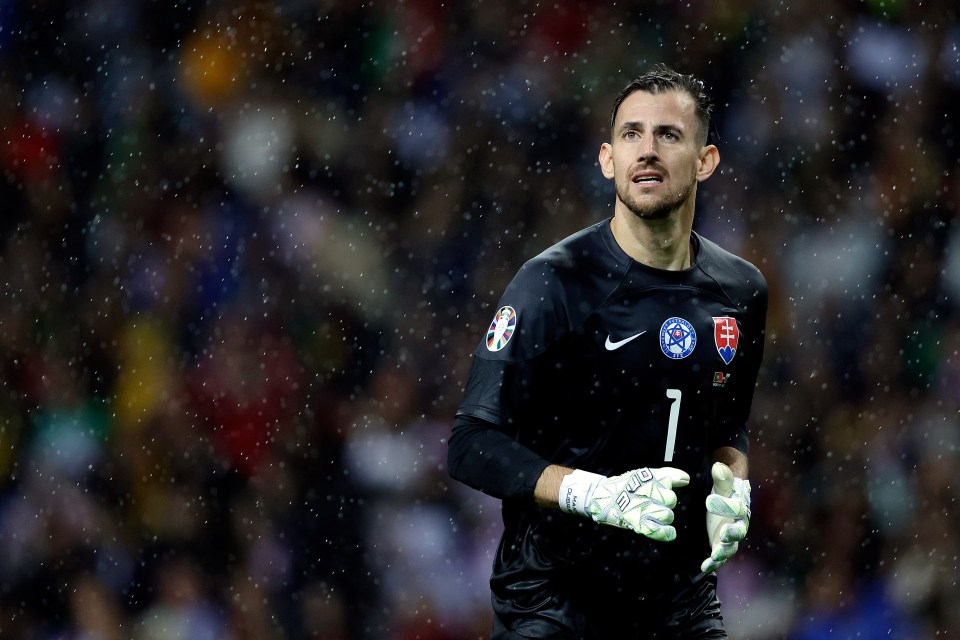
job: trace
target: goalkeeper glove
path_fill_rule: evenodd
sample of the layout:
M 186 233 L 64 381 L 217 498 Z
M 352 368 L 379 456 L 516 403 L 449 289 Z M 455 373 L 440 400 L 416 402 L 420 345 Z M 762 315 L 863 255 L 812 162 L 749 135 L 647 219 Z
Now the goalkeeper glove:
M 559 504 L 562 511 L 587 516 L 599 523 L 628 529 L 657 541 L 673 541 L 676 537 L 676 530 L 671 524 L 674 519 L 673 507 L 677 505 L 677 498 L 672 488 L 686 486 L 689 482 L 688 473 L 675 468 L 665 467 L 661 468 L 640 468 L 615 477 L 608 477 L 580 470 L 576 470 L 564 477 L 560 487 Z
M 711 471 L 714 482 L 712 493 L 706 498 L 706 518 L 708 538 L 711 548 L 711 555 L 701 564 L 701 570 L 705 573 L 709 573 L 719 568 L 737 552 L 739 543 L 745 539 L 751 514 L 750 505 L 750 485 L 748 480 L 735 477 L 729 467 L 725 463 L 715 462 Z

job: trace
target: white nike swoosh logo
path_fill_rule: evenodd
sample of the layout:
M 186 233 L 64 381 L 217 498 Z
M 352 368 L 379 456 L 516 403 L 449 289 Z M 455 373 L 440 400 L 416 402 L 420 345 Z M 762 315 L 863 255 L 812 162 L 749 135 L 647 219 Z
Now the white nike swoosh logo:
M 615 342 L 611 340 L 611 336 L 608 335 L 605 342 L 605 347 L 608 351 L 612 351 L 617 349 L 629 342 L 642 335 L 647 332 L 645 330 L 621 340 Z

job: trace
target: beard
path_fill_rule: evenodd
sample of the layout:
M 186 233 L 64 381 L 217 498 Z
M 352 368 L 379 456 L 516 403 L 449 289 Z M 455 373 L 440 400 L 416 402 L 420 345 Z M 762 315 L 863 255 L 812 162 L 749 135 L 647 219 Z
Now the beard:
M 645 220 L 659 220 L 668 218 L 672 213 L 680 208 L 682 204 L 690 198 L 696 181 L 692 179 L 689 184 L 682 186 L 676 193 L 667 193 L 655 201 L 642 203 L 630 192 L 631 181 L 616 184 L 616 192 L 618 199 L 632 212 L 639 218 Z

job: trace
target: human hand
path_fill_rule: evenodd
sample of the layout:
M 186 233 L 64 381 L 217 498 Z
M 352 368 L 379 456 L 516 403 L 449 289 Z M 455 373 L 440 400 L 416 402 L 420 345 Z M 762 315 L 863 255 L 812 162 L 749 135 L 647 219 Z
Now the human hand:
M 609 477 L 578 470 L 568 474 L 561 485 L 560 494 L 560 507 L 565 511 L 587 516 L 599 523 L 628 529 L 657 541 L 673 541 L 676 537 L 676 530 L 671 524 L 674 519 L 673 509 L 677 503 L 677 497 L 672 488 L 686 486 L 689 482 L 689 475 L 682 470 L 670 467 L 656 468 L 643 467 L 617 476 Z
M 751 515 L 750 504 L 750 485 L 748 480 L 735 477 L 729 467 L 725 463 L 715 462 L 711 470 L 714 483 L 712 492 L 706 499 L 706 520 L 708 537 L 711 548 L 711 554 L 701 565 L 701 570 L 705 573 L 713 572 L 723 565 L 737 552 L 739 543 L 745 539 Z

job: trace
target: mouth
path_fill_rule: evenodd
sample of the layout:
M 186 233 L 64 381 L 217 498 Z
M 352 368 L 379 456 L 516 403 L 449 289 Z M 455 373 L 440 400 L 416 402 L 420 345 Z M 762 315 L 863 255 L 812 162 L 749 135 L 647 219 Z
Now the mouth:
M 633 183 L 646 186 L 654 185 L 663 183 L 663 176 L 659 172 L 649 171 L 641 171 L 633 176 L 631 180 Z

